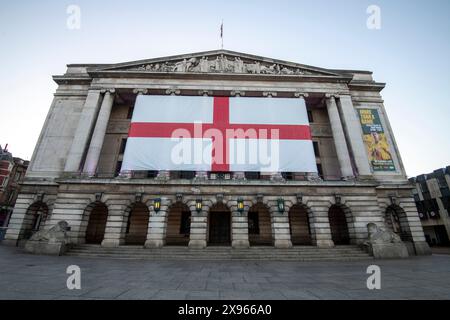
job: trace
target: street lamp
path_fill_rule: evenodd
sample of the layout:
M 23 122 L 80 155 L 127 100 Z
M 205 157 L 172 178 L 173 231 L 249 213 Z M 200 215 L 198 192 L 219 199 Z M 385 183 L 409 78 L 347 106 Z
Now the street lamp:
M 158 198 L 154 200 L 154 210 L 155 212 L 159 212 L 161 208 L 161 200 L 162 199 Z
M 202 210 L 202 199 L 197 199 L 196 202 L 196 210 L 199 214 Z
M 241 198 L 239 198 L 237 204 L 238 211 L 241 213 L 244 211 L 244 200 Z
M 285 205 L 284 200 L 283 198 L 280 198 L 277 200 L 278 210 L 280 213 L 284 213 L 285 209 Z

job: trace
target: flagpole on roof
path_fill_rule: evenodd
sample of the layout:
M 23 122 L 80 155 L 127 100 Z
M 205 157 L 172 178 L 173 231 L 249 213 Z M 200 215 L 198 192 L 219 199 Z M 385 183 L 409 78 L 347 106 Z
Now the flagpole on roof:
M 223 49 L 223 45 L 224 47 L 223 42 L 223 18 L 222 20 L 220 31 L 221 43 L 221 49 Z

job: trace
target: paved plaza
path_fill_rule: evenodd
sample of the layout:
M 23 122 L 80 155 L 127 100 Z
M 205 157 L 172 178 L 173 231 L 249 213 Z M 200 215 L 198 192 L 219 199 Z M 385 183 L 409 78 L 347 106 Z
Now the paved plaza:
M 255 262 L 226 261 L 220 262 L 196 261 L 153 261 L 100 259 L 96 258 L 34 256 L 23 253 L 20 249 L 0 246 L 0 299 L 194 299 L 198 300 L 215 299 L 278 299 L 450 299 L 450 255 L 442 254 L 425 257 L 416 257 L 404 260 L 372 260 L 353 262 Z M 373 263 L 381 267 L 381 290 L 368 290 L 366 286 L 367 267 Z M 67 290 L 66 283 L 68 276 L 65 269 L 70 265 L 78 265 L 81 269 L 81 290 Z

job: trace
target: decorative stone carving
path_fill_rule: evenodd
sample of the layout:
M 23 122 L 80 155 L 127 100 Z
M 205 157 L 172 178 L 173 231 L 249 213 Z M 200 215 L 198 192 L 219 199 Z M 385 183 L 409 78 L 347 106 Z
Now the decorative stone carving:
M 376 258 L 382 259 L 391 258 L 408 258 L 408 251 L 406 245 L 403 243 L 398 235 L 391 231 L 382 229 L 373 223 L 367 224 L 368 234 L 368 238 L 363 244 L 367 251 Z
M 296 67 L 289 66 L 276 63 L 270 63 L 259 61 L 245 61 L 238 57 L 227 56 L 222 54 L 215 56 L 198 58 L 194 57 L 177 61 L 159 62 L 144 64 L 127 70 L 134 71 L 157 72 L 208 73 L 226 73 L 249 74 L 285 75 L 308 75 L 313 74 L 311 71 Z
M 69 224 L 65 221 L 60 221 L 55 225 L 47 230 L 42 230 L 35 233 L 26 243 L 24 248 L 26 252 L 36 254 L 61 255 L 65 253 L 68 242 L 67 232 L 69 229 Z

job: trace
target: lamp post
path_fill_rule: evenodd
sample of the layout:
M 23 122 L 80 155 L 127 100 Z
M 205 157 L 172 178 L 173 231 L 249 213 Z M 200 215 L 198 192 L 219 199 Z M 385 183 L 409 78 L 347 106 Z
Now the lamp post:
M 161 208 L 161 200 L 162 199 L 158 198 L 154 200 L 154 210 L 155 212 L 159 212 Z
M 285 209 L 285 205 L 284 200 L 283 198 L 279 198 L 277 201 L 278 210 L 280 213 L 284 213 Z
M 244 210 L 244 200 L 241 198 L 239 198 L 237 204 L 237 206 L 238 212 L 242 214 Z
M 196 210 L 199 214 L 202 210 L 202 199 L 197 199 L 196 202 Z

